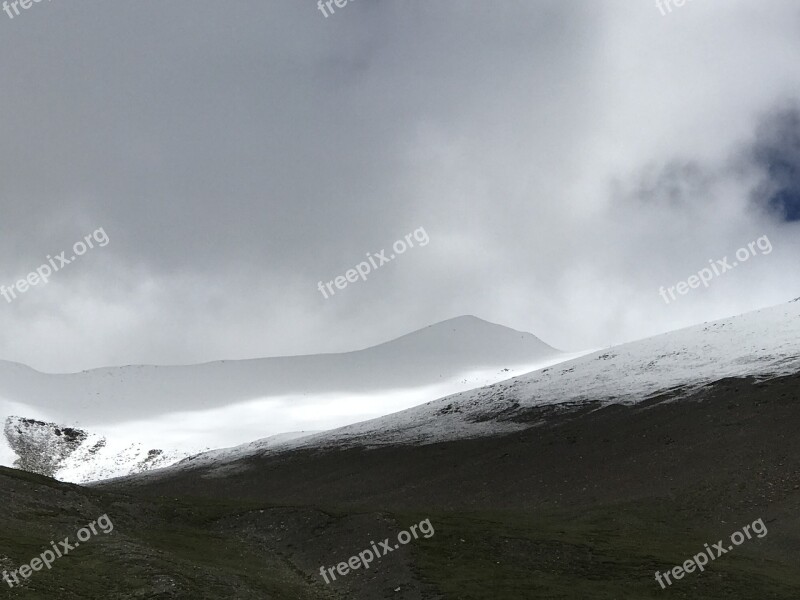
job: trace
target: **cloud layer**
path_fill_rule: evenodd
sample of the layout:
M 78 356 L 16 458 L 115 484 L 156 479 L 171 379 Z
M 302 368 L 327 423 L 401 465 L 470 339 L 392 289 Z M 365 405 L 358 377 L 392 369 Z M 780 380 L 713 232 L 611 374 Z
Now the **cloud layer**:
M 653 3 L 617 0 L 473 2 L 357 2 L 325 19 L 311 0 L 287 3 L 240 0 L 234 4 L 193 0 L 119 4 L 88 0 L 79 4 L 47 3 L 10 20 L 0 13 L 0 78 L 5 102 L 0 118 L 0 207 L 0 282 L 8 286 L 101 226 L 112 240 L 10 305 L 0 299 L 0 357 L 54 372 L 130 363 L 184 364 L 200 361 L 356 349 L 464 313 L 534 333 L 555 347 L 575 349 L 628 340 L 800 296 L 798 221 L 800 217 L 800 70 L 800 7 L 792 0 L 702 0 L 663 16 Z M 325 301 L 316 288 L 419 226 L 428 232 L 431 242 Z M 657 293 L 764 234 L 775 250 L 667 306 Z

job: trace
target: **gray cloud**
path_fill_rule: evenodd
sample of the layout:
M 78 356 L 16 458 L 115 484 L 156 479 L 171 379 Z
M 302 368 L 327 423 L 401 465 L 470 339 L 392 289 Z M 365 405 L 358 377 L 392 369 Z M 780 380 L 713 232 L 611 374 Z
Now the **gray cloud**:
M 10 305 L 0 299 L 0 357 L 48 370 L 74 370 L 109 364 L 172 363 L 354 349 L 460 314 L 471 314 L 532 332 L 556 347 L 581 348 L 634 338 L 798 296 L 797 228 L 753 198 L 796 186 L 764 166 L 792 153 L 791 114 L 782 109 L 800 95 L 796 65 L 799 10 L 792 1 L 771 0 L 755 10 L 745 1 L 693 3 L 663 18 L 652 3 L 608 2 L 355 2 L 325 20 L 312 3 L 173 1 L 108 4 L 90 0 L 79 4 L 42 3 L 16 18 L 0 20 L 0 72 L 6 108 L 0 116 L 0 207 L 0 283 L 10 284 L 99 226 L 112 240 Z M 767 232 L 776 252 L 672 306 L 664 306 L 656 292 Z M 326 301 L 315 287 L 422 225 L 432 241 Z

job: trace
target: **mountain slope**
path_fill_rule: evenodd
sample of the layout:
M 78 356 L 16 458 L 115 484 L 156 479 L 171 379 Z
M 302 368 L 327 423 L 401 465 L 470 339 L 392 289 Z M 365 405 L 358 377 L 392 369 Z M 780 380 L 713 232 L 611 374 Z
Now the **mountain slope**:
M 433 443 L 449 440 L 518 431 L 530 425 L 521 414 L 534 407 L 587 402 L 616 403 L 640 402 L 654 396 L 678 390 L 685 395 L 709 383 L 728 377 L 756 376 L 763 379 L 800 372 L 800 302 L 792 302 L 719 321 L 695 326 L 585 355 L 559 364 L 484 387 L 455 394 L 394 414 L 306 437 L 272 448 L 271 452 L 288 451 L 297 448 Z M 195 457 L 181 466 L 220 463 L 238 459 L 260 451 L 247 446 Z
M 6 419 L 3 433 L 10 448 L 17 456 L 13 466 L 26 471 L 48 476 L 58 476 L 65 481 L 93 481 L 125 474 L 133 474 L 172 464 L 185 457 L 185 453 L 165 451 L 159 448 L 146 448 L 136 443 L 121 445 L 116 441 L 110 443 L 105 437 L 83 430 L 35 420 L 11 416 Z
M 180 457 L 210 448 L 229 446 L 288 431 L 319 430 L 389 413 L 446 394 L 500 380 L 540 365 L 560 362 L 565 356 L 529 334 L 519 332 L 472 317 L 459 317 L 426 328 L 378 346 L 348 353 L 213 362 L 200 365 L 166 367 L 152 366 L 113 367 L 62 375 L 43 374 L 21 364 L 0 362 L 0 419 L 14 416 L 86 430 L 106 440 L 102 452 L 86 457 L 88 461 L 61 468 L 55 475 L 72 481 L 87 481 L 101 474 L 108 476 L 126 474 L 155 450 L 163 457 Z M 0 464 L 11 466 L 17 455 L 0 439 Z M 98 462 L 97 469 L 86 466 Z
M 215 526 L 249 544 L 262 543 L 281 554 L 311 584 L 320 582 L 318 566 L 335 564 L 388 534 L 359 520 L 380 515 L 395 522 L 395 531 L 425 517 L 436 527 L 436 536 L 387 557 L 370 572 L 357 571 L 325 587 L 347 599 L 372 600 L 376 598 L 502 600 L 532 599 L 653 600 L 669 597 L 684 600 L 793 600 L 800 597 L 800 436 L 800 371 L 797 329 L 798 304 L 790 304 L 622 346 L 511 381 L 441 400 L 387 418 L 270 447 L 250 447 L 198 458 L 157 472 L 98 484 L 95 490 L 138 495 L 148 502 L 162 497 L 209 503 L 249 502 L 267 508 L 264 514 L 232 514 Z M 749 539 L 708 564 L 705 571 L 688 574 L 663 591 L 653 574 L 667 572 L 719 541 L 724 542 L 758 520 L 765 526 L 766 536 Z M 413 561 L 414 580 L 407 577 L 404 561 Z

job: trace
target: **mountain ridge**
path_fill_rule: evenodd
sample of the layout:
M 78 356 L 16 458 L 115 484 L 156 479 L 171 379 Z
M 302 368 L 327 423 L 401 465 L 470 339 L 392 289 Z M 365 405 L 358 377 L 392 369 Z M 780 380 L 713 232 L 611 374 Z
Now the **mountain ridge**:
M 704 323 L 597 351 L 560 363 L 557 368 L 548 367 L 475 389 L 456 393 L 392 414 L 289 441 L 265 450 L 253 448 L 252 444 L 198 455 L 184 460 L 174 468 L 221 465 L 246 458 L 249 452 L 290 452 L 297 449 L 344 447 L 369 447 L 435 443 L 464 438 L 500 435 L 527 428 L 529 424 L 516 416 L 533 407 L 578 404 L 582 402 L 618 403 L 639 402 L 663 393 L 688 394 L 723 377 L 780 377 L 800 371 L 800 304 L 790 302 L 724 319 Z M 771 339 L 764 339 L 763 331 L 768 331 Z
M 108 441 L 101 453 L 88 457 L 90 462 L 106 461 L 112 465 L 89 469 L 75 461 L 60 460 L 62 468 L 56 475 L 72 481 L 86 481 L 98 473 L 108 476 L 126 474 L 119 468 L 146 460 L 150 450 L 177 459 L 211 448 L 223 448 L 290 431 L 321 430 L 386 414 L 453 392 L 504 379 L 542 364 L 558 363 L 565 356 L 531 334 L 521 332 L 471 316 L 462 316 L 442 321 L 378 345 L 350 352 L 212 362 L 180 366 L 132 365 L 100 368 L 69 374 L 45 374 L 20 363 L 0 362 L 0 420 L 14 415 L 51 424 L 50 430 L 60 427 L 76 427 Z M 0 464 L 12 465 L 15 459 L 9 446 L 0 438 Z M 47 444 L 32 439 L 26 447 L 59 447 L 51 434 Z M 35 464 L 51 464 L 48 459 L 27 458 Z

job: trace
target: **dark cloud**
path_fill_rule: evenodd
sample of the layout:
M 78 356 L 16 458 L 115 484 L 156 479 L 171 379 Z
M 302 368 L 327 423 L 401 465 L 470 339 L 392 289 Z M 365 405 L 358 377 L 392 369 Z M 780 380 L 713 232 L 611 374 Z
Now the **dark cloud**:
M 767 181 L 759 191 L 758 199 L 764 203 L 768 209 L 787 222 L 800 221 L 800 107 L 795 105 L 789 108 L 783 108 L 767 116 L 758 133 L 758 137 L 753 150 L 753 156 L 756 164 L 765 174 Z

